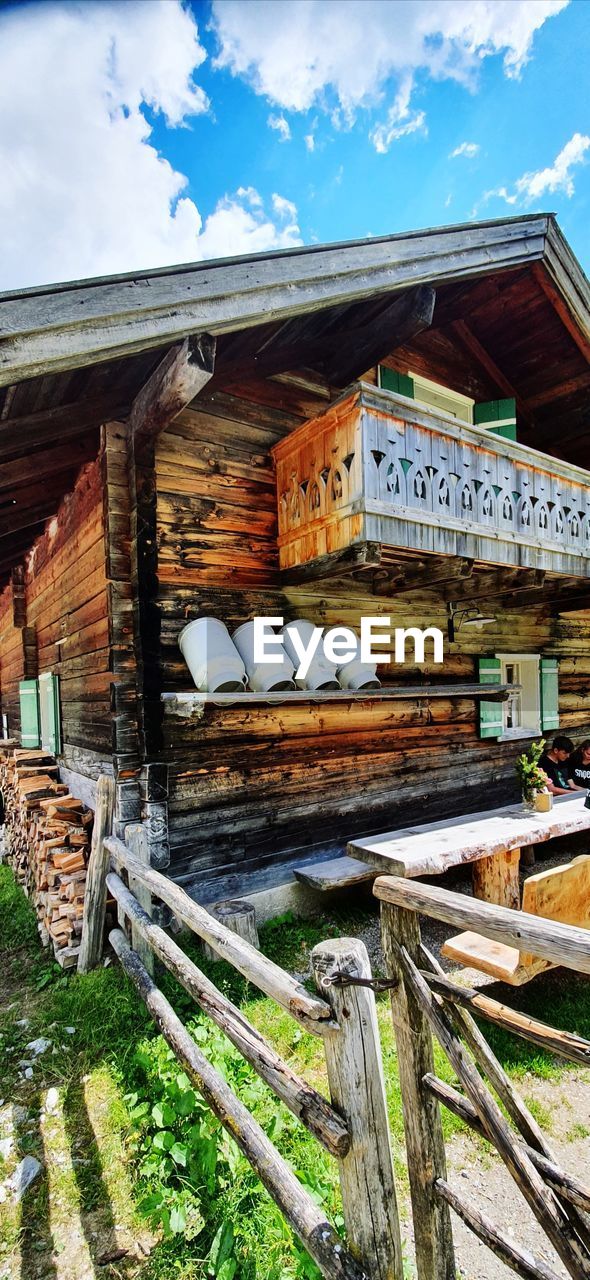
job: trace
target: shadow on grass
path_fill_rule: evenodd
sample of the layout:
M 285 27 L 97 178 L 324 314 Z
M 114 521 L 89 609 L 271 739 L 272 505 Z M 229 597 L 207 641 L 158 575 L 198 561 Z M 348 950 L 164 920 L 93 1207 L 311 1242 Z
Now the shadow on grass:
M 21 1203 L 19 1246 L 20 1250 L 20 1280 L 38 1280 L 41 1268 L 44 1280 L 54 1280 L 57 1276 L 56 1257 L 56 1242 L 52 1232 L 49 1208 L 49 1185 L 47 1171 L 47 1157 L 41 1124 L 41 1100 L 39 1092 L 28 1100 L 26 1121 L 14 1121 L 16 1153 L 19 1162 L 27 1156 L 33 1156 L 39 1160 L 42 1166 L 41 1173 L 24 1194 Z

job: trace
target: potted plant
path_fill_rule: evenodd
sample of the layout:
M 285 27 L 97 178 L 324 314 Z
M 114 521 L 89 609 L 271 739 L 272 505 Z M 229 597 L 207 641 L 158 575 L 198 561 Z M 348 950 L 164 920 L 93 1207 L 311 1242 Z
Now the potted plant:
M 532 742 L 527 751 L 516 760 L 516 771 L 521 787 L 523 803 L 528 808 L 546 811 L 552 807 L 552 798 L 547 786 L 548 779 L 546 774 L 539 766 L 539 760 L 545 748 L 545 739 L 538 742 Z

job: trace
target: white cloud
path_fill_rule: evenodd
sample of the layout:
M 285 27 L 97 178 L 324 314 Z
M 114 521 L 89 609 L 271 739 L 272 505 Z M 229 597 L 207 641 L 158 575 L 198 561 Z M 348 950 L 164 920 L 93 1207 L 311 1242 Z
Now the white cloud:
M 302 243 L 297 217 L 297 208 L 292 202 L 274 193 L 272 197 L 272 215 L 265 213 L 262 201 L 226 196 L 219 202 L 214 211 L 206 220 L 198 240 L 199 257 L 209 258 L 261 252 L 294 247 Z
M 146 108 L 178 128 L 209 109 L 208 99 L 193 77 L 205 58 L 192 13 L 175 0 L 137 0 L 133 3 L 59 3 L 55 1 L 0 10 L 0 218 L 1 252 L 0 289 L 194 260 L 208 256 L 262 250 L 299 242 L 295 215 L 286 216 L 274 209 L 266 214 L 259 193 L 248 187 L 224 198 L 204 223 L 196 203 L 186 195 L 187 179 L 155 149 Z
M 421 0 L 348 0 L 346 7 L 323 0 L 297 0 L 297 4 L 274 0 L 213 0 L 213 21 L 219 43 L 217 64 L 246 79 L 256 91 L 283 110 L 306 111 L 315 105 L 328 113 L 335 127 L 350 126 L 359 107 L 375 107 L 382 99 L 391 76 L 411 86 L 414 74 L 424 71 L 439 79 L 450 78 L 472 86 L 484 58 L 502 55 L 506 76 L 517 76 L 529 58 L 535 33 L 548 19 L 566 7 L 568 0 Z M 419 111 L 411 115 L 408 97 L 406 116 L 395 119 L 396 103 L 376 132 L 375 145 L 384 150 L 398 137 L 424 127 Z
M 279 133 L 281 142 L 288 142 L 291 138 L 291 132 L 289 124 L 284 114 L 270 114 L 267 122 L 270 128 Z
M 464 141 L 455 148 L 450 154 L 449 158 L 465 157 L 472 160 L 480 151 L 480 145 L 472 142 Z
M 484 198 L 484 203 L 495 197 L 500 198 L 510 205 L 523 204 L 530 204 L 537 201 L 547 193 L 562 192 L 571 199 L 575 190 L 574 181 L 571 170 L 586 160 L 586 153 L 590 147 L 590 136 L 576 132 L 558 154 L 552 165 L 536 171 L 527 172 L 517 179 L 512 192 L 505 186 L 486 192 Z
M 307 134 L 304 138 L 305 143 L 306 147 L 309 152 L 313 152 L 315 149 L 315 138 L 313 134 Z

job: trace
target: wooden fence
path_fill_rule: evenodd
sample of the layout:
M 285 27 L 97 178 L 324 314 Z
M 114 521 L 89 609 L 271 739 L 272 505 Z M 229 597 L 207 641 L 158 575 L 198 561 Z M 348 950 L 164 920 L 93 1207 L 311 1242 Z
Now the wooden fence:
M 590 974 L 590 932 L 398 877 L 380 877 L 375 884 L 375 893 L 381 902 L 383 948 L 392 991 L 392 1009 L 398 1052 L 415 1240 L 418 1280 L 454 1280 L 455 1270 L 450 1209 L 511 1269 L 526 1280 L 559 1280 L 554 1269 L 522 1247 L 448 1184 L 440 1107 L 445 1106 L 494 1145 L 568 1273 L 575 1280 L 589 1280 L 590 1265 L 590 1188 L 561 1168 L 536 1121 L 510 1081 L 474 1019 L 473 1013 L 566 1059 L 586 1065 L 590 1064 L 590 1041 L 557 1030 L 448 979 L 421 940 L 418 912 L 452 925 L 472 928 L 485 936 L 582 973 Z M 461 1084 L 463 1093 L 439 1080 L 434 1071 L 433 1034 L 443 1048 Z
M 330 940 L 315 946 L 312 959 L 318 995 L 314 994 L 192 900 L 179 886 L 150 867 L 141 828 L 126 828 L 125 842 L 109 834 L 112 817 L 112 781 L 103 776 L 99 781 L 93 843 L 90 857 L 79 970 L 85 972 L 99 962 L 102 950 L 107 890 L 118 903 L 119 927 L 110 932 L 110 943 L 162 1034 L 202 1095 L 236 1142 L 323 1275 L 331 1280 L 403 1280 L 403 1262 L 374 992 L 369 987 L 332 985 L 333 978 L 370 981 L 371 970 L 365 946 L 357 939 Z M 230 1040 L 268 1086 L 338 1163 L 347 1243 L 343 1242 L 262 1129 L 201 1051 L 153 979 L 153 957 L 157 957 Z M 327 1100 L 295 1072 L 150 915 L 150 902 L 153 897 L 166 904 L 180 921 L 266 995 L 287 1011 L 299 1026 L 323 1040 L 331 1100 Z
M 196 1086 L 240 1148 L 324 1276 L 344 1280 L 403 1280 L 403 1265 L 374 988 L 390 988 L 402 1097 L 418 1280 L 455 1280 L 451 1210 L 510 1268 L 526 1280 L 560 1280 L 554 1269 L 515 1241 L 448 1183 L 440 1106 L 444 1106 L 495 1147 L 572 1280 L 587 1280 L 590 1275 L 590 1188 L 560 1166 L 533 1115 L 515 1089 L 475 1021 L 474 1014 L 574 1063 L 590 1065 L 590 1042 L 542 1023 L 449 979 L 421 942 L 418 912 L 456 926 L 470 926 L 487 937 L 588 975 L 590 971 L 590 932 L 398 877 L 380 877 L 374 886 L 381 908 L 386 980 L 373 981 L 367 951 L 360 940 L 340 939 L 320 943 L 311 954 L 317 994 L 312 993 L 190 898 L 179 886 L 149 866 L 149 853 L 141 826 L 127 827 L 124 842 L 109 834 L 112 817 L 112 781 L 100 778 L 79 968 L 84 972 L 98 962 L 102 950 L 107 890 L 118 903 L 119 926 L 110 933 L 111 944 L 160 1030 Z M 260 1126 L 210 1064 L 155 983 L 153 972 L 156 957 L 175 977 L 272 1090 L 338 1163 L 347 1240 L 341 1240 Z M 324 1044 L 330 1102 L 297 1074 L 150 915 L 153 897 L 167 905 L 177 919 Z M 441 1081 L 434 1071 L 433 1035 L 446 1053 L 464 1092 Z

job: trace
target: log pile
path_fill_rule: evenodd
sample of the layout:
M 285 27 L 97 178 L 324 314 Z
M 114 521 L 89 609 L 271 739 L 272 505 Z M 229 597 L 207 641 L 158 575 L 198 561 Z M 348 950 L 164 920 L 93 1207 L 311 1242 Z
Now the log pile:
M 57 961 L 66 968 L 76 965 L 81 937 L 87 862 L 90 850 L 93 814 L 82 802 L 70 794 L 66 785 L 59 782 L 59 771 L 54 757 L 42 750 L 12 749 L 0 755 L 0 788 L 4 796 L 7 854 L 16 876 L 35 907 L 39 931 L 44 945 L 52 944 Z

